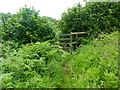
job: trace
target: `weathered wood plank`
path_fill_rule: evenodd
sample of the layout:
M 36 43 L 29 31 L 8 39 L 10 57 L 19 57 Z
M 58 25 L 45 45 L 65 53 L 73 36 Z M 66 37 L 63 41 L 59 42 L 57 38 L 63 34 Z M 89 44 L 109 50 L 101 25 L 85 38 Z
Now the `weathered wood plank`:
M 72 35 L 83 34 L 87 34 L 87 32 L 71 32 Z

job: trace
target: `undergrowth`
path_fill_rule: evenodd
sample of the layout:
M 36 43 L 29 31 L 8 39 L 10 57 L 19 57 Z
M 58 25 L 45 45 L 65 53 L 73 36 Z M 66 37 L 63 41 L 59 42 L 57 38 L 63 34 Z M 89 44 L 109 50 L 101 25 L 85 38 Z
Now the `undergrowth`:
M 3 88 L 7 87 L 22 88 L 70 88 L 117 88 L 118 86 L 118 75 L 119 77 L 118 68 L 118 32 L 115 32 L 111 34 L 104 34 L 99 36 L 99 39 L 97 38 L 92 41 L 88 44 L 86 45 L 82 45 L 75 50 L 72 54 L 61 49 L 54 48 L 50 43 L 46 42 L 40 43 L 40 42 L 24 45 L 20 48 L 7 50 L 7 48 L 11 48 L 10 47 L 6 47 L 4 43 L 3 46 L 4 53 L 4 57 L 0 58 L 0 60 L 2 63 L 2 74 L 0 78 L 2 78 L 2 86 Z

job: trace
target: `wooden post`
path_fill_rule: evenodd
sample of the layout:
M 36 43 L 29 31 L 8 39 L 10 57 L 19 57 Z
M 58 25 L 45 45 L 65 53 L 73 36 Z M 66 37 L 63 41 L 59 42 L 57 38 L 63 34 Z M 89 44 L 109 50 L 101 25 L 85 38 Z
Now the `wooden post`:
M 72 50 L 72 33 L 71 35 L 72 31 L 70 34 L 70 46 Z

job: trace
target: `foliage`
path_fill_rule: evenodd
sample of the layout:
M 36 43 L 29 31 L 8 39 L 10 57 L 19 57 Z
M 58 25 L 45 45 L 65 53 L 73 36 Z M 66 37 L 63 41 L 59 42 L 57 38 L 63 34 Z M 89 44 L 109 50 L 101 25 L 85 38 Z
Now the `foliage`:
M 91 36 L 95 37 L 99 35 L 102 32 L 106 33 L 110 33 L 117 30 L 119 27 L 119 14 L 120 16 L 119 10 L 120 6 L 120 2 L 94 2 L 90 3 L 92 2 L 87 2 L 85 6 L 83 7 L 79 4 L 81 3 L 76 4 L 74 7 L 70 8 L 68 8 L 67 12 L 64 12 L 61 17 L 61 20 L 59 22 L 59 26 L 62 31 L 62 33 L 79 32 L 85 31 L 86 32 L 90 33 L 90 34 L 89 38 Z
M 59 21 L 53 18 L 46 16 L 41 17 L 44 19 L 46 19 L 46 21 L 50 24 L 54 31 L 56 35 L 55 39 L 57 36 L 61 31 L 59 30 L 58 23 Z
M 0 12 L 0 19 L 2 22 L 2 29 L 1 27 L 2 33 L 2 43 L 0 43 L 0 48 L 2 48 L 2 53 L 0 59 L 0 63 L 2 74 L 0 72 L 0 80 L 2 80 L 2 87 L 5 88 L 64 88 L 118 88 L 118 76 L 120 76 L 118 72 L 118 32 L 120 24 L 119 22 L 120 18 L 119 19 L 120 12 L 119 14 L 120 3 L 110 2 L 102 2 L 104 3 L 96 2 L 92 3 L 88 2 L 84 8 L 79 4 L 78 4 L 72 8 L 70 8 L 62 14 L 62 17 L 60 21 L 58 21 L 50 17 L 44 16 L 38 16 L 39 11 L 35 11 L 34 8 L 21 8 L 19 12 L 15 14 L 11 14 L 9 13 L 5 14 Z M 55 47 L 52 42 L 54 42 L 53 38 L 55 39 L 56 35 L 62 32 L 63 33 L 78 32 L 85 31 L 89 33 L 89 35 L 83 35 L 77 40 L 84 42 L 74 51 L 67 52 L 61 49 Z M 85 42 L 89 42 L 87 43 L 84 45 Z
M 90 44 L 81 46 L 81 47 L 76 50 L 74 58 L 72 58 L 71 63 L 72 72 L 74 77 L 70 78 L 72 79 L 70 83 L 72 83 L 73 87 L 82 88 L 118 88 L 118 75 L 119 77 L 118 68 L 118 32 L 114 32 L 114 33 L 106 35 L 103 35 L 105 34 L 99 36 L 100 39 L 96 39 L 91 42 Z
M 2 60 L 3 74 L 3 81 L 2 83 L 3 87 L 10 87 L 23 88 L 21 87 L 30 88 L 35 88 L 42 87 L 40 88 L 51 87 L 61 87 L 61 81 L 64 74 L 63 68 L 64 62 L 66 62 L 67 59 L 69 55 L 69 53 L 65 53 L 63 54 L 61 50 L 54 48 L 48 43 L 46 42 L 42 43 L 38 42 L 34 44 L 33 43 L 21 46 L 23 47 L 16 50 L 15 49 L 10 52 L 12 53 L 7 54 L 6 57 L 1 59 Z M 52 81 L 52 85 L 51 83 Z M 62 75 L 59 75 L 60 74 Z
M 5 57 L 11 53 L 12 51 L 16 50 L 20 47 L 19 43 L 17 43 L 14 41 L 6 41 L 6 42 L 2 40 L 1 41 L 0 45 L 1 49 L 1 52 L 2 50 L 1 56 L 5 58 Z
M 17 42 L 23 43 L 27 43 L 41 41 L 45 41 L 51 39 L 55 36 L 55 33 L 53 29 L 51 24 L 47 20 L 42 17 L 38 16 L 39 12 L 40 11 L 35 11 L 34 8 L 30 8 L 24 7 L 26 8 L 21 8 L 19 12 L 15 14 L 11 15 L 13 14 L 3 14 L 2 20 L 3 24 L 3 40 L 13 40 Z
M 23 45 L 21 48 L 11 50 L 4 58 L 0 58 L 2 65 L 3 69 L 3 73 L 0 77 L 1 79 L 2 77 L 2 84 L 3 88 L 7 87 L 22 88 L 63 88 L 61 87 L 68 88 L 117 88 L 118 79 L 117 77 L 119 76 L 118 71 L 118 37 L 118 32 L 115 32 L 111 34 L 103 34 L 98 37 L 100 38 L 95 39 L 90 43 L 86 45 L 81 45 L 76 51 L 71 54 L 60 49 L 54 48 L 54 46 L 47 42 L 40 43 L 40 42 Z

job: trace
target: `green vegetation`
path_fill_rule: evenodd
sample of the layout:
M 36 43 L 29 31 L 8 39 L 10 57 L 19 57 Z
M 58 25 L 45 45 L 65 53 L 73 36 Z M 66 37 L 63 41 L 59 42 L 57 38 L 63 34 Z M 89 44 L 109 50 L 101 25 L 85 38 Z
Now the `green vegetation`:
M 38 16 L 38 14 L 39 12 L 34 10 L 34 8 L 30 8 L 24 7 L 26 8 L 21 8 L 19 12 L 16 14 L 12 14 L 14 15 L 7 13 L 9 14 L 3 14 L 2 18 L 3 24 L 3 40 L 13 40 L 17 42 L 23 43 L 23 44 L 39 41 L 45 41 L 53 38 L 55 34 L 53 28 L 53 24 L 50 23 L 46 18 Z
M 3 76 L 2 74 L 3 81 L 2 83 L 3 87 L 8 87 L 23 88 L 21 87 L 28 88 L 41 88 L 58 87 L 56 88 L 65 87 L 90 88 L 116 88 L 118 87 L 117 83 L 118 83 L 118 40 L 118 32 L 113 32 L 115 33 L 100 36 L 101 39 L 94 39 L 93 41 L 86 45 L 79 47 L 76 51 L 71 54 L 60 49 L 55 48 L 47 42 L 40 43 L 40 42 L 29 44 L 23 46 L 17 50 L 14 49 L 14 50 L 8 53 L 6 51 L 7 55 L 6 54 L 5 58 L 1 58 L 2 62 L 3 72 Z
M 0 80 L 2 80 L 2 88 L 118 88 L 118 77 L 120 76 L 118 72 L 118 38 L 119 34 L 118 32 L 120 23 L 119 18 L 120 12 L 119 14 L 118 9 L 119 3 L 110 2 L 110 3 L 105 2 L 103 3 L 92 3 L 88 2 L 85 7 L 82 7 L 78 4 L 72 8 L 69 8 L 68 11 L 63 13 L 61 20 L 56 20 L 50 17 L 44 16 L 38 16 L 38 11 L 35 11 L 34 8 L 21 8 L 18 13 L 14 14 L 6 13 L 8 14 L 1 13 L 0 15 L 1 19 L 0 23 L 2 23 L 2 28 L 0 27 L 2 31 L 2 43 L 0 43 L 0 48 L 2 48 L 2 53 L 0 58 L 0 62 L 2 74 L 0 74 Z M 53 40 L 57 37 L 57 34 L 62 33 L 78 32 L 80 31 L 85 31 L 89 33 L 89 36 L 82 36 L 79 40 L 83 42 L 81 45 L 74 50 L 67 51 L 62 49 L 56 48 L 55 47 L 54 43 L 57 43 Z
M 118 32 L 116 32 L 109 35 L 101 35 L 100 38 L 102 39 L 97 39 L 93 40 L 90 44 L 82 46 L 82 47 L 77 49 L 76 53 L 77 53 L 71 61 L 72 67 L 72 69 L 74 73 L 76 78 L 72 78 L 75 79 L 75 87 L 79 87 L 86 88 L 84 87 L 96 88 L 94 87 L 99 88 L 117 88 L 118 86 L 118 53 Z M 84 83 L 85 82 L 87 83 Z
M 107 33 L 109 33 L 117 30 L 118 29 L 118 25 L 120 24 L 119 20 L 120 18 L 119 19 L 120 12 L 118 11 L 120 7 L 120 3 L 112 2 L 91 2 L 93 3 L 88 2 L 85 7 L 82 7 L 79 3 L 77 4 L 72 8 L 68 8 L 67 12 L 65 12 L 63 13 L 60 21 L 59 22 L 59 27 L 63 33 L 78 32 L 82 31 L 86 31 L 86 32 L 90 33 L 89 37 L 91 36 L 95 37 L 102 32 Z

